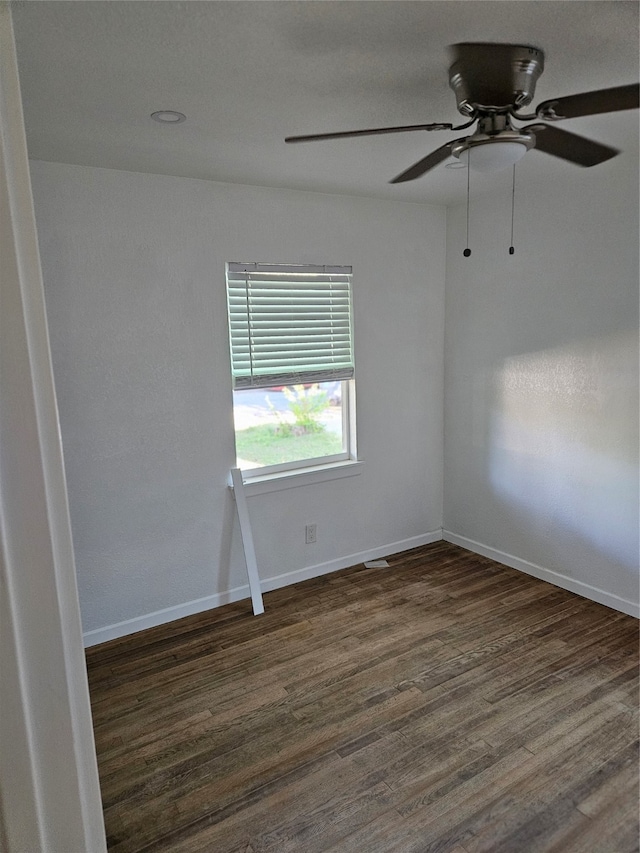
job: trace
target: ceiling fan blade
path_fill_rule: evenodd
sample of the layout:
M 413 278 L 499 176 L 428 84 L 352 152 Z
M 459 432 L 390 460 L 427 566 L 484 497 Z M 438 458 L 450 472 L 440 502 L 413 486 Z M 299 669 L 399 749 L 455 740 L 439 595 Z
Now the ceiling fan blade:
M 285 138 L 285 143 L 292 143 L 364 136 L 424 130 L 425 131 L 448 130 L 453 130 L 453 125 L 446 123 L 432 123 L 407 126 L 401 126 L 358 130 L 307 135 L 296 136 L 292 136 Z
M 558 128 L 542 124 L 532 124 L 523 129 L 533 132 L 535 139 L 535 148 L 541 151 L 577 164 L 586 167 L 597 165 L 610 159 L 620 153 L 618 150 L 594 141 Z
M 543 120 L 555 120 L 585 116 L 617 111 L 635 109 L 639 107 L 640 86 L 636 84 L 629 85 L 568 96 L 542 102 L 536 109 L 536 115 Z
M 452 147 L 459 139 L 445 144 L 428 155 L 394 178 L 390 183 L 394 184 L 413 180 L 421 176 L 448 158 L 451 154 Z

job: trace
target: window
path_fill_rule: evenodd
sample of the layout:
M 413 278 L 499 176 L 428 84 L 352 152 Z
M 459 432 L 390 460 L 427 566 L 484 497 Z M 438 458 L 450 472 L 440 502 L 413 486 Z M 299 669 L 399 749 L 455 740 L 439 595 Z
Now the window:
M 227 268 L 227 290 L 233 387 L 237 465 L 248 477 L 326 465 L 354 458 L 353 423 L 353 394 L 354 372 L 351 297 L 351 267 L 338 267 L 303 265 L 228 263 Z

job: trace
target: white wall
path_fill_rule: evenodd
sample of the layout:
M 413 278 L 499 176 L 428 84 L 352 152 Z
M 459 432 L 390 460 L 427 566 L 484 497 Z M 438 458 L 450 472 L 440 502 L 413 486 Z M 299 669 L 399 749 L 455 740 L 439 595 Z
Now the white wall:
M 633 169 L 638 154 L 628 153 L 595 169 L 561 168 L 549 157 L 550 177 L 546 185 L 528 186 L 523 172 L 516 198 L 516 254 L 509 257 L 510 173 L 497 174 L 495 195 L 472 200 L 470 222 L 472 256 L 465 259 L 465 206 L 452 208 L 448 214 L 445 358 L 445 536 L 523 569 L 628 612 L 638 613 L 638 181 Z
M 91 642 L 181 616 L 188 608 L 201 609 L 248 592 L 233 503 L 226 484 L 234 455 L 224 273 L 225 261 L 266 261 L 353 265 L 359 455 L 365 464 L 359 476 L 249 498 L 261 577 L 300 576 L 355 563 L 360 552 L 410 546 L 439 536 L 442 523 L 442 444 L 445 212 L 441 208 L 241 186 L 36 162 L 32 174 L 69 492 L 83 624 Z M 304 524 L 317 523 L 318 543 L 304 545 Z

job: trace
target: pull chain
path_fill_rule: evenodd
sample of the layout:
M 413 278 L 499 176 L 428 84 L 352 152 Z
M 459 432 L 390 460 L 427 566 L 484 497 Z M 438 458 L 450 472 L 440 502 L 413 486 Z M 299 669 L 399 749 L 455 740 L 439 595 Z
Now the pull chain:
M 514 218 L 515 196 L 515 183 L 516 167 L 514 163 L 513 168 L 512 193 L 511 218 L 511 243 L 509 249 L 509 254 L 512 255 L 515 253 L 514 244 Z
M 471 149 L 469 149 L 467 163 L 467 187 L 466 210 L 466 247 L 463 252 L 464 257 L 469 257 L 471 254 L 471 250 L 469 247 L 469 218 L 470 196 L 470 165 Z

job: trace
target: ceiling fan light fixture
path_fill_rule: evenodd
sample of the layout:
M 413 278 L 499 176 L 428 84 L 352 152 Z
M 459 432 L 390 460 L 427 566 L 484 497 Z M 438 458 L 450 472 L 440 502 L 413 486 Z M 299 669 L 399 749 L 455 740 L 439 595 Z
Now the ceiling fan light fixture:
M 521 159 L 532 146 L 532 138 L 524 135 L 520 137 L 503 139 L 497 136 L 480 141 L 470 143 L 470 139 L 463 141 L 471 144 L 461 144 L 459 148 L 453 152 L 460 162 L 475 171 L 484 172 L 496 172 L 511 167 Z

